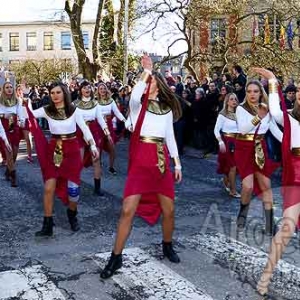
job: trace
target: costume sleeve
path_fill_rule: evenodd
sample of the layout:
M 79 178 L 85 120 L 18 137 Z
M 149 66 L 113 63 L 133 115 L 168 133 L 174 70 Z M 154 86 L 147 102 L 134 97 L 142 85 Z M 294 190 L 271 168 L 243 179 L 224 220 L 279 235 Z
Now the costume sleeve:
M 78 125 L 82 132 L 84 137 L 85 141 L 91 145 L 91 144 L 95 144 L 95 142 L 93 138 L 92 134 L 89 128 L 84 121 L 84 120 L 81 114 L 77 112 L 79 111 L 76 109 L 74 113 L 75 113 L 76 123 Z
M 20 123 L 23 123 L 24 125 L 25 121 L 24 110 L 23 111 L 22 100 L 20 99 L 18 99 L 17 109 L 17 113 Z
M 143 81 L 139 81 L 134 87 L 132 91 L 130 101 L 129 100 L 130 111 L 135 114 L 139 112 L 141 107 L 141 99 L 146 87 L 146 83 Z
M 103 130 L 108 127 L 103 117 L 101 106 L 98 104 L 96 108 L 96 117 L 99 124 Z
M 169 114 L 167 122 L 166 135 L 166 144 L 171 157 L 174 158 L 178 157 L 178 150 L 174 134 L 173 123 L 173 115 L 172 111 L 167 114 Z
M 114 113 L 115 116 L 121 121 L 125 121 L 125 117 L 122 114 L 117 106 L 116 102 L 114 100 L 112 103 L 112 109 Z
M 220 131 L 222 130 L 224 123 L 225 120 L 223 116 L 219 114 L 217 118 L 216 124 L 215 125 L 214 132 L 215 136 L 218 141 L 221 141 L 222 139 Z
M 8 140 L 7 139 L 7 137 L 3 126 L 1 120 L 0 121 L 0 138 L 4 141 Z
M 275 92 L 269 94 L 269 106 L 270 112 L 272 116 L 278 124 L 283 125 L 283 120 L 284 120 L 283 116 L 283 112 L 280 107 L 280 103 L 279 96 L 277 92 Z

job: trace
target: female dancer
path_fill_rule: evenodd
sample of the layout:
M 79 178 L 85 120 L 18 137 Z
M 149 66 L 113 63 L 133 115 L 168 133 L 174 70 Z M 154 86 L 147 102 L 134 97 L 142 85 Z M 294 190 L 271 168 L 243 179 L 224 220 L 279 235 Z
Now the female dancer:
M 18 152 L 20 139 L 20 133 L 19 122 L 21 127 L 25 126 L 24 125 L 25 121 L 23 114 L 22 106 L 19 101 L 15 94 L 12 84 L 9 82 L 5 82 L 3 86 L 2 91 L 0 98 L 0 119 L 5 130 L 7 137 L 13 151 L 8 151 L 6 147 L 5 154 L 7 162 L 7 167 L 5 173 L 6 180 L 11 182 L 11 187 L 17 187 L 15 164 Z
M 265 230 L 268 235 L 272 235 L 274 229 L 273 206 L 273 194 L 272 194 L 270 177 L 273 172 L 278 166 L 267 157 L 266 144 L 264 137 L 265 133 L 270 129 L 272 133 L 280 142 L 282 138 L 282 133 L 277 126 L 275 122 L 272 118 L 268 110 L 268 98 L 260 82 L 255 80 L 250 80 L 246 86 L 246 96 L 245 100 L 236 110 L 236 115 L 239 132 L 236 137 L 235 159 L 238 171 L 242 179 L 241 204 L 237 220 L 237 224 L 238 230 L 243 230 L 245 226 L 253 189 L 258 194 L 262 193 L 262 198 L 265 210 L 265 219 L 266 223 Z
M 85 139 L 89 144 L 94 157 L 98 158 L 98 152 L 92 134 L 76 108 L 71 104 L 70 95 L 66 87 L 62 83 L 57 83 L 50 86 L 49 90 L 51 99 L 49 105 L 32 111 L 28 110 L 29 118 L 35 139 L 36 148 L 42 171 L 45 183 L 44 190 L 44 221 L 41 231 L 36 232 L 36 236 L 51 236 L 53 233 L 53 217 L 52 219 L 54 193 L 66 204 L 68 204 L 67 214 L 72 231 L 79 231 L 79 226 L 77 217 L 77 206 L 79 199 L 79 194 L 80 174 L 82 167 L 82 163 L 79 144 L 76 135 L 76 124 L 82 131 Z M 48 144 L 43 135 L 37 127 L 34 118 L 46 118 L 49 124 L 51 135 L 52 136 Z
M 112 119 L 113 119 L 112 113 L 121 121 L 125 123 L 126 120 L 119 110 L 116 103 L 111 97 L 110 93 L 107 87 L 104 83 L 100 83 L 97 88 L 97 98 L 98 102 L 101 107 L 102 113 L 106 121 L 112 138 L 113 144 L 108 139 L 103 130 L 100 131 L 101 135 L 101 144 L 102 144 L 100 148 L 106 150 L 109 154 L 109 172 L 114 175 L 116 175 L 116 171 L 114 167 L 115 155 L 115 148 L 114 144 L 116 143 L 116 136 L 114 132 Z
M 129 164 L 128 175 L 125 187 L 124 198 L 121 216 L 119 222 L 115 244 L 109 262 L 101 273 L 101 278 L 108 278 L 114 274 L 114 272 L 122 266 L 122 251 L 124 247 L 131 230 L 132 222 L 135 212 L 151 224 L 156 223 L 162 211 L 163 216 L 162 227 L 163 233 L 163 253 L 172 262 L 179 264 L 180 260 L 172 245 L 172 237 L 174 226 L 174 180 L 170 168 L 168 160 L 168 150 L 175 163 L 175 179 L 180 183 L 182 175 L 179 158 L 173 130 L 173 118 L 178 119 L 181 114 L 181 107 L 179 102 L 166 84 L 163 77 L 157 73 L 152 74 L 152 80 L 148 83 L 147 92 L 142 101 L 142 96 L 145 90 L 147 82 L 152 72 L 152 61 L 148 56 L 144 55 L 142 59 L 142 65 L 145 70 L 141 77 L 141 79 L 133 89 L 130 104 L 130 115 L 134 131 L 131 137 L 130 144 Z
M 268 287 L 274 270 L 293 234 L 296 226 L 299 220 L 300 212 L 300 131 L 300 85 L 297 90 L 295 107 L 288 113 L 285 106 L 282 93 L 280 93 L 281 103 L 283 109 L 281 111 L 278 94 L 278 83 L 274 74 L 267 70 L 259 68 L 252 69 L 265 78 L 269 80 L 269 103 L 270 111 L 275 120 L 284 127 L 282 147 L 283 177 L 282 175 L 283 210 L 284 208 L 282 226 L 273 239 L 271 245 L 268 260 L 262 275 L 257 286 L 258 292 L 262 295 L 266 295 L 268 291 Z
M 92 134 L 95 141 L 98 152 L 100 147 L 100 137 L 99 124 L 105 135 L 112 145 L 112 140 L 106 123 L 104 119 L 102 114 L 101 107 L 98 103 L 94 98 L 94 96 L 91 85 L 88 81 L 83 81 L 80 85 L 78 90 L 79 96 L 73 103 L 77 108 L 78 113 L 81 114 L 85 122 L 88 126 Z M 81 150 L 81 155 L 84 162 L 85 167 L 89 167 L 91 164 L 90 153 L 89 149 L 85 149 L 90 146 L 87 143 L 84 139 L 82 132 L 78 130 L 77 135 Z M 103 193 L 101 191 L 101 168 L 100 164 L 98 160 L 94 160 L 92 164 L 94 168 L 94 193 L 99 196 L 103 196 Z
M 22 86 L 21 85 L 17 85 L 16 90 L 16 96 L 19 100 L 22 106 L 24 119 L 25 119 L 25 123 L 23 128 L 21 128 L 20 133 L 20 139 L 24 138 L 26 143 L 27 153 L 27 162 L 29 163 L 33 163 L 32 154 L 32 141 L 30 132 L 29 127 L 28 116 L 26 108 L 26 103 L 23 98 L 24 98 Z
M 219 114 L 217 120 L 214 131 L 216 137 L 219 142 L 218 169 L 218 174 L 224 174 L 223 182 L 227 192 L 229 192 L 229 195 L 236 198 L 240 198 L 240 194 L 236 190 L 236 165 L 234 157 L 235 145 L 235 141 L 236 135 L 238 131 L 235 112 L 238 102 L 237 96 L 233 93 L 231 93 L 226 95 L 224 102 L 224 107 Z

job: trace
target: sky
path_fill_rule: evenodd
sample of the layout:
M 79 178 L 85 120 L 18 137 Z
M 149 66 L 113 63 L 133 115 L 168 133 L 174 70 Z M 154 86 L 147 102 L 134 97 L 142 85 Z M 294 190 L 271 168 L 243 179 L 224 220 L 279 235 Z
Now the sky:
M 64 0 L 9 0 L 9 5 L 10 9 L 0 10 L 0 22 L 19 21 L 49 20 L 54 18 L 58 19 L 60 15 L 59 11 L 63 11 L 64 5 Z M 150 34 L 145 35 L 136 40 L 131 46 L 132 50 L 139 52 L 146 51 L 150 53 L 155 53 L 165 55 L 167 54 L 167 46 L 170 41 L 170 35 L 166 38 L 166 33 L 168 29 L 161 27 L 156 32 L 157 41 L 154 42 Z M 98 0 L 86 0 L 83 13 L 83 19 L 89 19 L 87 20 L 95 19 Z M 186 45 L 182 44 L 174 48 L 171 52 L 172 54 L 176 54 L 184 49 Z M 119 1 L 116 0 L 114 2 L 116 6 Z M 0 0 L 0 3 L 6 1 L 4 0 Z

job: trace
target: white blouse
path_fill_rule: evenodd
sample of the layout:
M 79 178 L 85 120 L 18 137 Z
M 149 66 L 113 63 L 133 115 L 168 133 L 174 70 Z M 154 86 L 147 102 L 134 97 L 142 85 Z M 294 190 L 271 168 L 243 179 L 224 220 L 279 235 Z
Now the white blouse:
M 269 96 L 269 101 L 270 111 L 273 117 L 276 121 L 277 122 L 283 126 L 284 125 L 284 121 L 283 112 L 280 107 L 279 98 L 278 93 L 271 93 Z M 289 117 L 290 122 L 291 126 L 291 148 L 299 148 L 300 146 L 300 122 L 298 121 L 290 115 L 288 115 Z
M 254 116 L 241 106 L 238 106 L 236 110 L 237 123 L 238 127 L 238 132 L 242 134 L 255 134 L 256 131 L 259 125 L 260 126 L 257 134 L 265 134 L 269 129 L 271 132 L 277 140 L 281 142 L 283 134 L 278 127 L 276 123 L 272 117 L 269 112 L 262 120 L 261 119 L 260 125 L 259 124 L 255 126 L 252 124 L 252 120 Z
M 0 137 L 3 141 L 7 141 L 7 137 L 3 126 L 1 120 L 0 121 Z
M 76 132 L 76 126 L 77 124 L 82 131 L 86 141 L 94 140 L 92 135 L 82 116 L 79 112 L 77 108 L 76 108 L 74 113 L 68 118 L 64 120 L 56 120 L 47 115 L 43 106 L 40 108 L 35 110 L 31 110 L 36 119 L 37 118 L 44 118 L 48 121 L 49 127 L 51 134 L 60 135 L 70 134 Z
M 167 147 L 172 158 L 178 157 L 178 151 L 177 146 L 174 135 L 173 124 L 173 115 L 172 111 L 169 112 L 163 115 L 159 115 L 146 111 L 145 117 L 142 125 L 141 132 L 141 136 L 148 137 L 157 137 L 164 138 L 166 142 Z M 146 83 L 140 80 L 135 86 L 132 91 L 131 98 L 129 103 L 130 109 L 130 113 L 126 125 L 128 125 L 129 121 L 131 126 L 132 124 L 134 130 L 138 117 L 142 107 L 141 102 L 141 98 L 143 94 L 146 87 Z
M 97 120 L 103 130 L 108 127 L 103 117 L 102 109 L 100 105 L 99 104 L 94 107 L 90 109 L 82 109 L 78 107 L 76 109 L 77 113 L 81 115 L 83 117 L 84 121 L 90 121 Z
M 217 119 L 214 130 L 215 137 L 219 140 L 221 140 L 221 132 L 226 133 L 238 133 L 238 131 L 237 122 L 234 120 L 228 118 L 221 114 L 219 114 L 217 118 Z
M 17 115 L 20 122 L 23 123 L 25 122 L 25 117 L 24 117 L 22 104 L 19 99 L 18 104 L 10 107 L 5 106 L 1 104 L 0 105 L 0 114 L 15 114 Z
M 112 113 L 113 112 L 116 117 L 121 121 L 125 121 L 126 120 L 125 118 L 120 111 L 117 106 L 116 102 L 113 100 L 110 104 L 104 105 L 99 104 L 101 108 L 102 114 L 105 116 L 111 115 Z

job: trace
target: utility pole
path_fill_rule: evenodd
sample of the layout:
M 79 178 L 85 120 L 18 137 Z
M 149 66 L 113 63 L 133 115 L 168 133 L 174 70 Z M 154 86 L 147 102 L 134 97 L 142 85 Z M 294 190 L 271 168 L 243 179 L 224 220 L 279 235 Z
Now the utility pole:
M 128 25 L 129 19 L 129 0 L 125 0 L 125 5 L 124 24 L 124 67 L 123 80 L 123 84 L 126 84 L 127 82 L 127 77 L 126 75 L 128 71 L 128 39 L 129 23 Z

